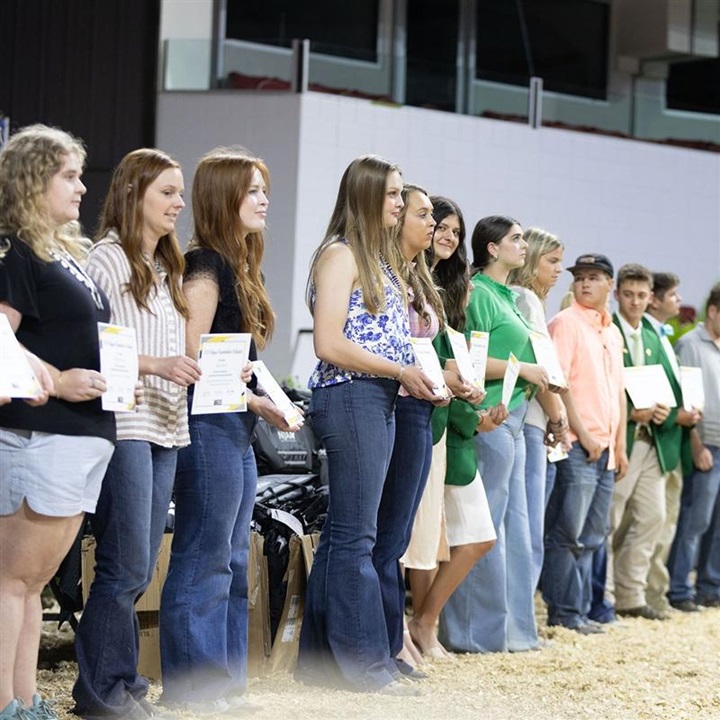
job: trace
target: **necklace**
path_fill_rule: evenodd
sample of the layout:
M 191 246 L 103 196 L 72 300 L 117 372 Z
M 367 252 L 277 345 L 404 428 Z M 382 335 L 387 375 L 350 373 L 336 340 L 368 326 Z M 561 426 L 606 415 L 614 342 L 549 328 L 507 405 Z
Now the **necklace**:
M 91 278 L 73 256 L 65 251 L 59 252 L 54 249 L 50 251 L 51 258 L 60 263 L 62 267 L 69 271 L 72 276 L 84 285 L 90 292 L 97 309 L 101 310 L 104 309 L 103 301 L 97 287 Z
M 395 289 L 399 294 L 402 294 L 401 284 L 398 278 L 392 269 L 389 263 L 383 255 L 380 255 L 380 260 L 381 268 L 384 273 L 388 278 Z
M 163 271 L 164 268 L 162 263 L 159 258 L 155 254 L 151 257 L 147 253 L 143 251 L 142 256 L 146 263 L 156 271 L 159 273 Z

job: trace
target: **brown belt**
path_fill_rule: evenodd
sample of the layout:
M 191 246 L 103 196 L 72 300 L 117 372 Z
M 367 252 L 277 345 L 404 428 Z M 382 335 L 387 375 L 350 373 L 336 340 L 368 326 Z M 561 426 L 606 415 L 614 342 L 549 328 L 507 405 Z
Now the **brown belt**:
M 652 445 L 653 439 L 649 429 L 646 425 L 637 425 L 635 432 L 635 441 L 642 440 Z

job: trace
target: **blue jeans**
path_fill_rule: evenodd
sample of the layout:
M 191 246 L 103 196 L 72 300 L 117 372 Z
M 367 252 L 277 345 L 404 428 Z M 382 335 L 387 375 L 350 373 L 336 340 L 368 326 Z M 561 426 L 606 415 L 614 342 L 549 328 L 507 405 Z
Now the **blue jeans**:
M 547 465 L 546 479 L 545 496 L 545 505 L 546 511 L 555 483 L 557 468 L 557 462 L 548 462 Z
M 607 577 L 608 555 L 606 541 L 593 553 L 591 575 L 591 604 L 589 612 L 587 614 L 588 618 L 597 622 L 604 624 L 613 622 L 616 618 L 615 607 L 607 600 L 605 596 Z
M 544 525 L 546 498 L 547 458 L 547 447 L 544 441 L 544 430 L 534 425 L 525 424 L 523 428 L 526 448 L 526 461 L 525 470 L 527 501 L 532 557 L 532 579 L 536 588 L 538 583 L 542 569 L 544 553 Z
M 248 412 L 211 415 L 191 415 L 189 419 L 191 446 L 180 451 L 175 482 L 175 527 L 168 576 L 163 589 L 160 619 L 160 644 L 163 679 L 163 701 L 173 703 L 200 702 L 240 693 L 245 690 L 247 675 L 248 592 L 248 564 L 250 525 L 255 499 L 257 472 L 251 441 L 256 416 Z
M 525 443 L 522 427 L 527 406 L 523 404 L 511 412 L 505 422 L 495 431 L 475 435 L 479 470 L 482 477 L 497 537 L 495 547 L 478 561 L 447 603 L 440 617 L 440 639 L 449 649 L 462 652 L 522 651 L 538 646 L 533 597 L 535 586 L 532 574 L 532 559 L 525 479 Z
M 327 452 L 329 484 L 329 508 L 308 581 L 296 677 L 331 682 L 339 669 L 342 681 L 359 690 L 376 690 L 390 683 L 396 670 L 390 653 L 379 579 L 372 559 L 377 535 L 378 512 L 395 436 L 394 407 L 399 384 L 390 380 L 355 380 L 313 390 L 309 411 L 313 426 Z
M 615 473 L 607 469 L 608 451 L 604 451 L 596 462 L 588 463 L 586 453 L 578 441 L 572 445 L 568 458 L 557 463 L 556 481 L 546 512 L 545 558 L 543 572 L 542 590 L 548 609 L 548 624 L 575 628 L 587 623 L 592 599 L 592 571 L 593 555 L 605 543 L 609 530 L 609 513 Z
M 87 717 L 127 714 L 147 692 L 148 682 L 137 673 L 138 651 L 138 620 L 133 605 L 150 583 L 166 522 L 173 485 L 178 451 L 174 448 L 164 448 L 146 441 L 121 440 L 117 444 L 104 478 L 95 514 L 90 519 L 97 544 L 95 555 L 95 578 L 76 633 L 76 652 L 79 674 L 73 690 L 77 713 Z
M 703 536 L 700 545 L 697 570 L 696 589 L 698 600 L 720 600 L 720 491 L 716 499 L 710 526 Z
M 695 598 L 695 591 L 690 582 L 689 575 L 695 565 L 703 536 L 711 528 L 713 515 L 720 490 L 720 447 L 709 446 L 714 462 L 713 468 L 707 472 L 695 471 L 684 479 L 680 512 L 675 536 L 668 561 L 668 568 L 670 576 L 670 589 L 667 597 L 674 602 Z M 709 545 L 705 545 L 705 551 L 702 558 L 706 565 L 698 564 L 698 590 L 701 594 L 713 596 L 711 590 L 713 581 L 720 585 L 720 577 L 716 577 L 708 556 Z M 707 542 L 712 545 L 714 538 L 710 537 Z M 716 525 L 712 532 L 720 532 Z
M 430 402 L 410 397 L 398 397 L 395 409 L 395 438 L 391 461 L 385 481 L 378 514 L 376 543 L 373 552 L 373 562 L 379 578 L 391 656 L 395 658 L 403 646 L 403 626 L 405 602 L 405 583 L 399 560 L 409 545 L 415 515 L 427 481 L 432 457 L 432 431 L 430 422 L 433 406 Z

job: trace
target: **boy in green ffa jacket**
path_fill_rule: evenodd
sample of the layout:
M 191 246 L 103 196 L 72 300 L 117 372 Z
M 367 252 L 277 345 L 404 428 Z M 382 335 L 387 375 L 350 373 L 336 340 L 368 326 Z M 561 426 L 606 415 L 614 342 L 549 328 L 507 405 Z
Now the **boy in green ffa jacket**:
M 629 463 L 627 475 L 615 484 L 611 508 L 611 545 L 613 561 L 611 569 L 614 579 L 617 615 L 662 620 L 667 616 L 646 604 L 647 576 L 651 560 L 665 521 L 665 474 L 677 466 L 680 458 L 682 428 L 676 423 L 677 409 L 682 403 L 679 383 L 664 351 L 657 331 L 644 316 L 652 296 L 653 276 L 649 270 L 640 265 L 630 264 L 619 269 L 616 295 L 618 310 L 612 318 L 624 337 L 623 357 L 625 368 L 646 365 L 661 365 L 673 391 L 676 408 L 658 403 L 647 409 L 636 409 L 628 396 L 627 448 Z

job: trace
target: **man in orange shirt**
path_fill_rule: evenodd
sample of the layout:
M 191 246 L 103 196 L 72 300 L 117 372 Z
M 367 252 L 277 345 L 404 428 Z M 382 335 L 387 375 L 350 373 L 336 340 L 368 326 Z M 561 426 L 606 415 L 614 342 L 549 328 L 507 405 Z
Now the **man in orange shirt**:
M 572 445 L 567 458 L 557 463 L 557 475 L 546 513 L 545 558 L 542 582 L 543 595 L 548 607 L 548 624 L 563 626 L 583 634 L 602 632 L 601 628 L 588 619 L 592 595 L 591 577 L 593 554 L 604 545 L 608 532 L 610 503 L 615 479 L 623 477 L 627 469 L 626 440 L 626 405 L 624 395 L 622 337 L 607 308 L 608 299 L 613 287 L 613 267 L 608 258 L 600 254 L 585 254 L 569 269 L 573 274 L 573 304 L 550 321 L 549 327 L 569 389 L 562 397 L 567 409 Z

